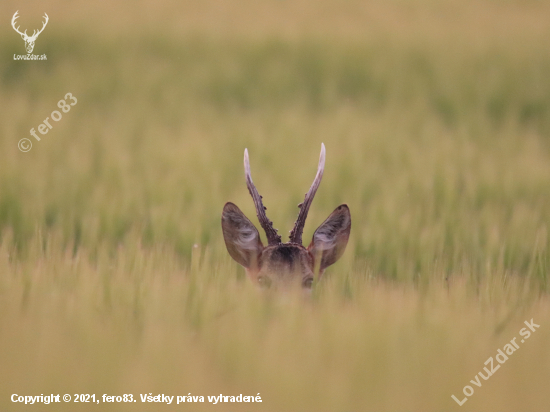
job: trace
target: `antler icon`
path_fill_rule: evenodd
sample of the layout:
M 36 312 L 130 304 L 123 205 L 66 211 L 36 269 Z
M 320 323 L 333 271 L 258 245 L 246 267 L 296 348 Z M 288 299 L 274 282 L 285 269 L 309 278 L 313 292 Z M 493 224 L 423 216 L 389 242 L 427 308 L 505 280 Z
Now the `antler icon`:
M 18 15 L 18 11 L 16 11 L 12 18 L 11 24 L 14 30 L 19 33 L 25 42 L 25 46 L 28 54 L 32 53 L 34 46 L 35 41 L 39 34 L 43 31 L 47 24 L 49 20 L 49 18 L 47 14 L 44 15 L 45 20 L 41 29 L 39 30 L 34 30 L 32 36 L 28 36 L 25 29 L 23 33 L 19 30 L 19 26 L 15 26 Z

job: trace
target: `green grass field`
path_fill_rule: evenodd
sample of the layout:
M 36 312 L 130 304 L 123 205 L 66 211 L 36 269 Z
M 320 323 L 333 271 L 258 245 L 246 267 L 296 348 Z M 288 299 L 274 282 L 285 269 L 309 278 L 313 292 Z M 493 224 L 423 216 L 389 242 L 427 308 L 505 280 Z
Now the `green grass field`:
M 8 0 L 0 15 L 0 284 L 0 411 L 9 411 L 391 411 L 547 411 L 550 407 L 550 281 L 550 43 L 549 4 L 541 1 L 397 0 L 372 2 L 321 0 L 112 2 L 101 5 L 82 1 L 21 4 Z M 351 237 L 344 255 L 315 286 L 311 300 L 291 295 L 267 298 L 258 293 L 225 250 L 220 222 L 224 202 L 233 201 L 257 224 L 253 204 L 244 182 L 243 151 L 249 149 L 253 177 L 276 228 L 286 242 L 304 195 L 314 177 L 322 141 L 328 150 L 325 174 L 306 223 L 304 242 L 338 204 L 348 203 L 352 217 Z M 11 402 L 10 396 L 50 394 L 134 395 L 135 403 L 26 405 Z M 471 382 L 489 357 L 494 357 L 531 319 L 540 326 L 480 388 Z M 19 8 L 21 28 L 39 28 L 44 10 L 51 20 L 36 42 L 34 54 L 47 54 L 47 61 L 14 61 L 13 54 L 25 54 L 24 43 L 8 24 Z M 70 91 L 78 102 L 38 141 L 30 136 Z M 183 396 L 205 396 L 205 403 L 170 405 L 141 403 L 140 394 Z M 207 395 L 259 395 L 263 403 L 208 403 Z M 31 138 L 33 148 L 25 154 L 17 148 L 20 138 Z M 466 384 L 475 391 L 461 407 L 451 397 L 463 398 Z

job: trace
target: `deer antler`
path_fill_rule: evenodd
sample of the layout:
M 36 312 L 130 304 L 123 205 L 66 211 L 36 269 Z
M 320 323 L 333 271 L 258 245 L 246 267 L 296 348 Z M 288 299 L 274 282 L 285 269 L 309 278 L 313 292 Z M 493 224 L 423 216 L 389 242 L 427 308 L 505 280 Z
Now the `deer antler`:
M 321 181 L 323 175 L 325 162 L 325 147 L 323 143 L 322 144 L 317 173 L 315 178 L 309 190 L 305 196 L 303 203 L 299 204 L 300 211 L 299 213 L 293 229 L 290 234 L 290 242 L 302 245 L 302 236 L 305 223 L 309 209 Z
M 47 14 L 45 12 L 45 16 L 42 16 L 46 19 L 45 20 L 43 24 L 43 26 L 37 33 L 36 30 L 33 31 L 33 35 L 31 37 L 33 40 L 37 38 L 39 34 L 43 31 L 47 24 L 49 20 L 49 18 Z
M 23 33 L 19 31 L 19 26 L 17 27 L 15 26 L 17 18 L 19 18 L 18 14 L 18 10 L 14 15 L 13 15 L 11 23 L 14 30 L 18 33 L 25 38 L 29 40 L 35 40 L 42 31 L 43 31 L 47 24 L 49 20 L 49 18 L 47 14 L 44 15 L 45 20 L 43 23 L 43 27 L 37 32 L 35 29 L 32 36 L 28 36 L 26 32 L 28 31 L 26 29 Z
M 269 245 L 281 243 L 281 236 L 277 234 L 277 229 L 273 228 L 273 224 L 267 217 L 265 212 L 266 208 L 262 203 L 262 199 L 253 183 L 251 176 L 248 152 L 245 148 L 244 155 L 244 162 L 246 182 L 249 192 L 253 199 L 259 221 L 266 234 Z
M 14 30 L 22 36 L 28 37 L 26 33 L 26 29 L 24 33 L 20 32 L 19 29 L 20 26 L 16 27 L 18 28 L 15 27 L 16 21 L 16 19 L 20 16 L 16 15 L 18 14 L 18 11 L 16 11 L 12 18 L 12 19 L 11 23 Z

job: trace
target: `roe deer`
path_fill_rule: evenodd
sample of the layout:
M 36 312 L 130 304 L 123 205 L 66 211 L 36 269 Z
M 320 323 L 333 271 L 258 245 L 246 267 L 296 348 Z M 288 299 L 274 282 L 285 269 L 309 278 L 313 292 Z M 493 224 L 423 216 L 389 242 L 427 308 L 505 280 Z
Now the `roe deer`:
M 257 229 L 235 204 L 228 202 L 224 206 L 222 216 L 222 229 L 227 249 L 232 258 L 243 267 L 251 280 L 263 288 L 278 288 L 301 284 L 303 289 L 310 289 L 315 279 L 319 279 L 326 268 L 336 262 L 342 255 L 348 242 L 351 226 L 351 218 L 348 206 L 344 204 L 337 207 L 317 229 L 309 246 L 305 248 L 302 244 L 302 234 L 308 211 L 322 178 L 325 161 L 325 146 L 322 144 L 317 174 L 310 189 L 305 196 L 304 202 L 299 205 L 300 210 L 288 243 L 281 243 L 281 237 L 273 227 L 273 223 L 267 218 L 262 200 L 251 178 L 248 152 L 245 148 L 244 157 L 245 176 L 248 189 L 253 199 L 259 221 L 267 236 L 268 245 L 264 247 Z

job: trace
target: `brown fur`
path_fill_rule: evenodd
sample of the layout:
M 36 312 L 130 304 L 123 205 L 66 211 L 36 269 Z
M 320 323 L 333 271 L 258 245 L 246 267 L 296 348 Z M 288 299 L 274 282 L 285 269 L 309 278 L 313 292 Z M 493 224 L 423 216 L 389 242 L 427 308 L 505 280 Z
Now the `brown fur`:
M 351 218 L 348 206 L 344 204 L 337 207 L 317 229 L 307 250 L 302 244 L 302 233 L 308 210 L 322 178 L 325 159 L 325 148 L 322 144 L 318 170 L 314 181 L 303 202 L 298 218 L 290 236 L 291 242 L 281 244 L 281 238 L 266 215 L 262 199 L 252 181 L 247 149 L 245 149 L 244 161 L 247 186 L 255 204 L 258 219 L 268 238 L 268 245 L 264 247 L 257 229 L 235 204 L 229 202 L 225 204 L 222 215 L 222 229 L 227 249 L 232 258 L 244 267 L 247 274 L 252 281 L 266 288 L 286 288 L 293 285 L 299 285 L 306 289 L 310 289 L 314 281 L 320 278 L 327 267 L 333 264 L 342 256 L 347 244 L 351 228 Z
M 292 285 L 300 285 L 305 288 L 311 287 L 311 283 L 321 277 L 325 269 L 337 261 L 343 253 L 347 244 L 351 228 L 351 217 L 347 205 L 340 205 L 315 232 L 311 243 L 307 249 L 303 246 L 295 243 L 281 243 L 264 247 L 260 239 L 258 231 L 235 204 L 228 202 L 225 206 L 222 215 L 222 228 L 227 249 L 231 256 L 240 264 L 245 267 L 248 277 L 254 282 L 264 287 L 286 288 Z

